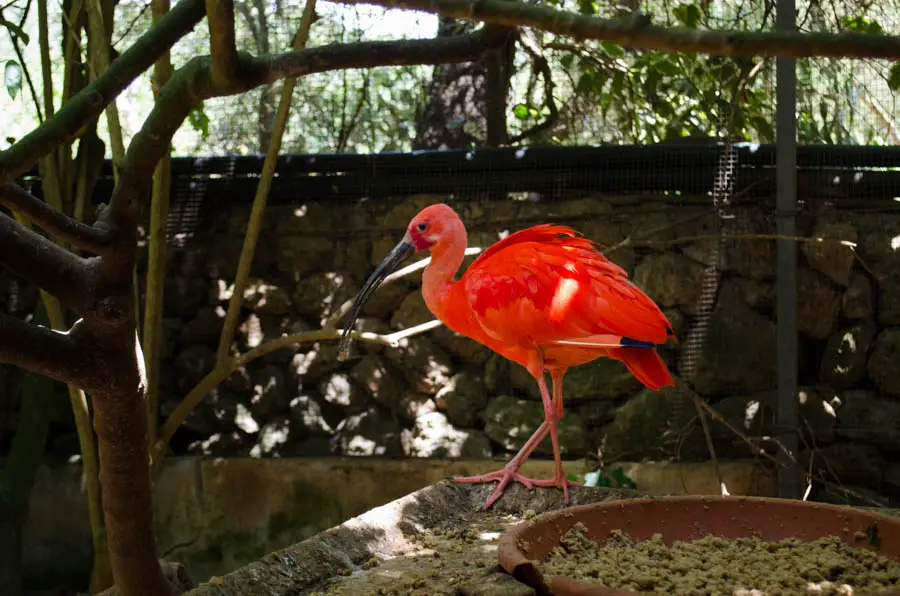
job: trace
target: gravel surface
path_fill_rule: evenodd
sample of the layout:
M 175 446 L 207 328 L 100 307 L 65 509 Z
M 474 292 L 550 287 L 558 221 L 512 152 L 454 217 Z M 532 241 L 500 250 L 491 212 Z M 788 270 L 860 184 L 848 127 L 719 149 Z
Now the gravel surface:
M 900 586 L 900 562 L 872 551 L 851 547 L 835 536 L 808 542 L 790 539 L 769 543 L 756 538 L 729 539 L 710 535 L 690 542 L 676 542 L 667 547 L 658 533 L 650 540 L 634 542 L 627 534 L 617 530 L 604 543 L 589 539 L 585 525 L 578 523 L 568 532 L 541 568 L 545 575 L 561 575 L 616 588 L 673 595 L 704 594 L 709 596 L 806 595 L 851 595 L 861 590 L 876 591 Z

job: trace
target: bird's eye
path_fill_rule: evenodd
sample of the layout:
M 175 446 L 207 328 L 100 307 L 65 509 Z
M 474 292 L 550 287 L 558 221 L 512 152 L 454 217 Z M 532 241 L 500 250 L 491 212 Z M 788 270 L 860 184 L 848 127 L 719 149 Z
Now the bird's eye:
M 427 228 L 427 224 L 425 223 L 419 223 L 417 226 L 417 227 L 420 232 L 424 232 Z

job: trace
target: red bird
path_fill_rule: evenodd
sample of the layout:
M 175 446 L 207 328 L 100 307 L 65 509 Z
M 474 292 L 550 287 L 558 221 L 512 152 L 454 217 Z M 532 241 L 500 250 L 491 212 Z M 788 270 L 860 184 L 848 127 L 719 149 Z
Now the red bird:
M 558 441 L 558 424 L 563 415 L 562 381 L 567 368 L 605 357 L 620 360 L 645 385 L 653 390 L 675 383 L 655 347 L 674 335 L 669 321 L 651 299 L 627 279 L 627 273 L 597 250 L 594 243 L 581 237 L 570 227 L 544 224 L 514 233 L 485 250 L 457 281 L 453 281 L 467 246 L 467 232 L 457 214 L 446 204 L 435 204 L 424 209 L 410 221 L 405 236 L 374 271 L 357 296 L 341 341 L 341 355 L 346 354 L 351 330 L 362 306 L 386 276 L 416 251 L 431 249 L 432 260 L 424 270 L 422 291 L 427 307 L 447 327 L 478 342 L 527 369 L 540 388 L 546 419 L 504 469 L 478 476 L 454 478 L 457 483 L 500 482 L 483 507 L 487 510 L 500 496 L 513 479 L 527 486 L 559 486 L 563 490 L 565 502 L 569 503 L 568 486 L 573 483 L 565 478 Z M 556 466 L 554 478 L 546 480 L 527 479 L 517 471 L 549 432 Z M 549 371 L 552 382 L 552 395 L 544 374 Z

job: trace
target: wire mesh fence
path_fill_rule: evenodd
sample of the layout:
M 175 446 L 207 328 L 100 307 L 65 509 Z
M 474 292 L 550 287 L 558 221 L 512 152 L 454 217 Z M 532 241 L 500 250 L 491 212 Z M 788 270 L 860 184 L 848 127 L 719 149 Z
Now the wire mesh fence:
M 510 233 L 544 221 L 568 225 L 603 245 L 607 255 L 662 307 L 678 338 L 660 351 L 679 384 L 659 392 L 648 391 L 619 363 L 604 359 L 569 370 L 564 381 L 566 415 L 561 424 L 561 445 L 574 475 L 640 461 L 709 462 L 711 444 L 725 475 L 732 460 L 759 462 L 759 476 L 749 479 L 726 476 L 727 490 L 775 493 L 772 458 L 778 454 L 775 299 L 777 295 L 774 207 L 775 147 L 702 143 L 600 148 L 543 148 L 372 155 L 295 155 L 282 158 L 271 196 L 234 349 L 243 354 L 281 336 L 341 325 L 347 304 L 376 265 L 401 237 L 410 218 L 426 205 L 447 201 L 466 223 L 470 247 L 485 248 Z M 358 341 L 346 362 L 338 361 L 335 341 L 302 342 L 261 356 L 224 381 L 191 415 L 171 441 L 175 453 L 268 457 L 341 455 L 391 457 L 503 458 L 518 449 L 543 418 L 537 386 L 526 372 L 473 341 L 440 327 L 404 339 L 398 348 Z M 887 504 L 894 495 L 900 388 L 894 379 L 895 307 L 891 291 L 898 219 L 893 213 L 900 190 L 900 149 L 815 147 L 798 150 L 801 209 L 799 217 L 798 330 L 800 335 L 799 452 L 794 454 L 803 482 L 811 481 L 810 498 Z M 160 414 L 163 419 L 211 368 L 249 214 L 259 158 L 176 159 L 166 295 L 166 329 Z M 382 335 L 416 327 L 433 319 L 421 296 L 421 273 L 414 273 L 383 286 L 365 307 L 359 329 Z M 549 456 L 550 442 L 538 449 L 537 458 Z
M 719 462 L 756 461 L 760 474 L 752 479 L 728 477 L 727 490 L 775 494 L 774 459 L 779 453 L 777 411 L 777 268 L 775 215 L 774 60 L 755 63 L 679 57 L 663 69 L 652 53 L 630 53 L 620 61 L 608 47 L 605 55 L 584 54 L 598 78 L 625 68 L 637 73 L 637 97 L 651 88 L 647 72 L 664 73 L 654 88 L 669 103 L 633 103 L 626 112 L 577 112 L 567 111 L 568 142 L 600 140 L 619 144 L 602 147 L 569 146 L 403 153 L 286 155 L 279 161 L 234 348 L 241 354 L 284 336 L 341 324 L 346 305 L 420 208 L 436 202 L 449 202 L 467 225 L 470 248 L 485 248 L 514 231 L 545 221 L 569 225 L 598 243 L 665 312 L 678 339 L 659 350 L 679 385 L 659 392 L 648 391 L 619 363 L 603 359 L 568 371 L 564 385 L 567 413 L 560 426 L 563 452 L 577 474 L 639 461 Z M 791 454 L 809 498 L 891 505 L 900 501 L 900 384 L 895 365 L 900 348 L 897 252 L 900 247 L 900 156 L 890 64 L 884 61 L 798 60 L 798 264 L 799 410 L 799 451 Z M 504 458 L 519 448 L 544 417 L 536 385 L 526 372 L 474 342 L 439 326 L 389 347 L 376 342 L 355 342 L 350 360 L 338 361 L 335 340 L 297 343 L 254 360 L 220 384 L 189 417 L 170 443 L 176 453 L 268 457 L 340 455 L 393 457 Z M 175 158 L 172 203 L 167 229 L 169 244 L 160 415 L 163 419 L 212 367 L 263 157 Z M 359 328 L 382 336 L 432 321 L 421 295 L 421 273 L 414 273 L 383 286 L 365 307 Z M 877 6 L 861 21 L 849 5 L 829 16 L 816 3 L 798 3 L 801 29 L 821 31 L 874 26 L 897 32 L 896 12 Z M 774 17 L 768 3 L 746 7 L 711 1 L 701 8 L 708 27 L 770 27 Z M 33 309 L 37 292 L 0 270 L 0 307 L 23 317 Z M 62 451 L 78 452 L 72 424 L 62 414 L 53 431 Z M 0 452 L 7 447 L 16 412 L 0 412 Z M 691 15 L 663 3 L 644 8 L 683 21 Z M 106 165 L 94 196 L 109 197 L 113 176 Z M 30 189 L 40 196 L 39 180 L 32 176 Z M 547 440 L 536 453 L 549 456 Z M 598 6 L 601 15 L 619 8 Z

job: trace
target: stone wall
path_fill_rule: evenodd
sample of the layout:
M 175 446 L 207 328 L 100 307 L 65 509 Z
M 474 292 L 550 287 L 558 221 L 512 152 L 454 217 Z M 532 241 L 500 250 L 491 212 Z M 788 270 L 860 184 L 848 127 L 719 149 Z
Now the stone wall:
M 526 373 L 472 341 L 441 328 L 412 338 L 396 349 L 369 343 L 354 343 L 352 359 L 338 362 L 334 342 L 307 343 L 267 354 L 224 382 L 190 417 L 171 443 L 178 454 L 247 455 L 263 457 L 344 455 L 404 457 L 502 457 L 518 449 L 543 418 L 535 382 Z M 545 221 L 570 224 L 592 239 L 614 247 L 629 236 L 633 241 L 609 253 L 666 311 L 680 342 L 661 351 L 673 371 L 682 375 L 689 360 L 696 365 L 688 383 L 731 423 L 771 454 L 777 447 L 760 438 L 774 433 L 776 371 L 775 246 L 771 240 L 729 239 L 707 338 L 695 353 L 686 348 L 688 334 L 697 328 L 704 272 L 714 255 L 719 224 L 705 197 L 622 196 L 452 202 L 469 228 L 469 246 L 487 247 L 503 234 Z M 802 243 L 800 252 L 799 305 L 802 460 L 863 494 L 900 495 L 900 434 L 900 379 L 896 363 L 900 345 L 900 281 L 894 238 L 900 238 L 900 216 L 850 212 L 824 207 L 800 218 L 800 233 L 858 242 L 858 253 L 833 243 Z M 447 197 L 417 196 L 402 199 L 341 204 L 318 203 L 269 207 L 236 340 L 242 352 L 283 334 L 319 329 L 357 288 L 402 234 L 408 220 L 422 207 Z M 648 392 L 619 363 L 602 360 L 570 370 L 564 383 L 567 411 L 559 430 L 565 458 L 601 457 L 604 461 L 654 459 L 706 460 L 709 456 L 688 388 Z M 164 418 L 212 365 L 250 207 L 211 208 L 195 229 L 173 236 L 166 290 L 164 369 L 160 410 Z M 390 333 L 431 319 L 419 292 L 419 274 L 383 287 L 366 306 L 360 329 Z M 775 225 L 761 210 L 739 209 L 729 227 L 731 234 L 772 234 Z M 711 424 L 719 458 L 738 458 L 753 455 L 747 445 L 719 423 Z M 34 296 L 30 289 L 11 294 L 12 279 L 0 272 L 5 307 L 25 313 Z M 55 433 L 56 450 L 78 450 L 62 399 Z M 538 453 L 549 455 L 548 440 Z

